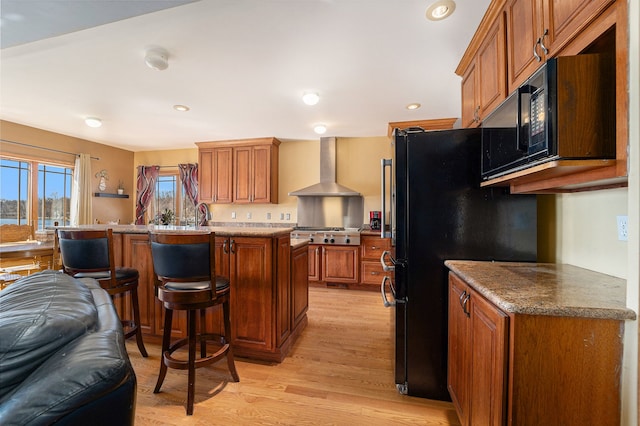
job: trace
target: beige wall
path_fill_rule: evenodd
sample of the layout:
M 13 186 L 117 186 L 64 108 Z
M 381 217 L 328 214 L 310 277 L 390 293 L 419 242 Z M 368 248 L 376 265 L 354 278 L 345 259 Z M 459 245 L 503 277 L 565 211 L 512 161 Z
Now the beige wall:
M 128 199 L 93 197 L 92 202 L 93 220 L 108 221 L 114 221 L 119 220 L 123 223 L 129 223 L 133 220 L 132 207 L 135 194 L 131 179 L 131 171 L 134 157 L 132 152 L 85 140 L 5 121 L 0 121 L 0 150 L 3 155 L 26 156 L 58 163 L 62 165 L 74 165 L 75 155 L 65 154 L 44 149 L 28 147 L 21 145 L 5 142 L 10 141 L 73 153 L 88 153 L 100 160 L 91 160 L 92 173 L 94 176 L 92 192 L 99 192 L 98 187 L 99 181 L 95 174 L 103 169 L 107 170 L 109 178 L 105 192 L 115 194 L 119 179 L 125 183 L 125 193 L 130 195 Z

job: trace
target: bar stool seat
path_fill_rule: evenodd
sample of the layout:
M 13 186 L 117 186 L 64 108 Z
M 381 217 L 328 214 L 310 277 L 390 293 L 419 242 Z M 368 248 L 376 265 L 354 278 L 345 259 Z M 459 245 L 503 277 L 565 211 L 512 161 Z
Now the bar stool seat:
M 235 367 L 231 343 L 231 331 L 229 315 L 229 300 L 230 284 L 228 278 L 215 275 L 215 237 L 214 233 L 183 234 L 151 233 L 150 238 L 154 268 L 160 282 L 156 289 L 156 297 L 162 302 L 165 309 L 165 317 L 160 370 L 154 393 L 159 393 L 168 368 L 188 370 L 187 415 L 193 415 L 195 383 L 195 370 L 214 363 L 226 357 L 228 368 L 234 381 L 238 383 L 239 377 Z M 205 308 L 221 305 L 223 310 L 224 334 L 206 332 Z M 171 330 L 174 309 L 187 311 L 187 337 L 171 343 Z M 188 359 L 181 359 L 173 356 L 174 352 L 188 345 Z M 215 349 L 207 351 L 208 342 L 215 342 Z M 200 343 L 200 354 L 196 357 L 196 346 Z
M 92 278 L 98 281 L 100 285 L 112 298 L 116 295 L 127 293 L 131 296 L 131 307 L 133 319 L 120 319 L 125 331 L 124 335 L 127 339 L 135 335 L 137 345 L 143 357 L 147 358 L 148 354 L 144 346 L 140 324 L 138 293 L 139 272 L 136 268 L 120 267 L 115 266 L 113 246 L 113 229 L 99 230 L 67 230 L 57 229 L 55 247 L 59 249 L 63 271 L 76 278 Z

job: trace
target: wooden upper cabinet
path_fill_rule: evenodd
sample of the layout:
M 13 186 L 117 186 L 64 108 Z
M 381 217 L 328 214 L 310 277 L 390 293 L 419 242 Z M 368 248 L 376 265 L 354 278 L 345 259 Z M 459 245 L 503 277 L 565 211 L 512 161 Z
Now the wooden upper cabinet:
M 462 70 L 459 66 L 457 71 L 462 77 L 462 127 L 477 127 L 485 116 L 493 110 L 506 96 L 506 87 L 505 72 L 506 68 L 505 47 L 505 31 L 502 17 L 498 15 L 486 34 L 486 36 L 471 59 Z
M 614 0 L 565 0 L 561 1 L 545 0 L 508 0 L 505 6 L 507 43 L 508 83 L 508 93 L 512 92 L 530 76 L 548 58 L 557 56 L 558 52 Z
M 216 203 L 232 203 L 232 148 L 226 147 L 224 148 L 208 148 L 199 150 L 199 200 L 203 202 Z
M 543 62 L 545 54 L 538 40 L 541 36 L 542 18 L 540 14 L 541 6 L 540 0 L 509 0 L 505 6 L 506 22 L 507 51 L 508 75 L 508 94 L 517 89 Z
M 200 199 L 205 202 L 218 203 L 278 203 L 278 162 L 280 141 L 274 138 L 257 139 L 210 142 L 204 142 L 198 143 L 200 164 Z

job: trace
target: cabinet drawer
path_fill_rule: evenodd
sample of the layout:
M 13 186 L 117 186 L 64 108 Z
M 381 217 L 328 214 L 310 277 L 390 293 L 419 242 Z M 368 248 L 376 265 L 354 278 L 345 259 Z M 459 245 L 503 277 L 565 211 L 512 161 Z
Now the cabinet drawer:
M 379 237 L 371 236 L 364 236 L 361 238 L 362 258 L 365 259 L 379 260 L 382 254 L 386 250 L 390 250 L 391 246 L 390 239 L 383 239 Z
M 384 272 L 381 265 L 379 261 L 361 261 L 361 284 L 374 284 L 379 285 L 386 274 L 391 277 L 390 273 Z

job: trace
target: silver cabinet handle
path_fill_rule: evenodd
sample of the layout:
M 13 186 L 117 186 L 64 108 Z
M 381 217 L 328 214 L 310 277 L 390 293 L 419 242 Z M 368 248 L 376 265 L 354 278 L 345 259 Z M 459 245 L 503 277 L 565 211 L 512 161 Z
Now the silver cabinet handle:
M 541 57 L 537 52 L 536 46 L 537 47 L 540 43 L 541 45 L 541 38 L 538 38 L 536 42 L 533 47 L 533 55 L 536 59 L 536 61 L 540 62 L 542 58 Z
M 544 54 L 547 55 L 549 51 L 547 47 L 544 44 L 544 39 L 547 35 L 548 37 L 548 29 L 545 29 L 545 30 L 542 36 L 539 40 L 540 46 L 541 47 Z
M 391 257 L 391 253 L 388 251 L 384 251 L 381 256 L 380 261 L 384 272 L 390 272 L 395 271 L 395 267 L 396 261 Z M 385 261 L 385 257 L 386 257 L 388 256 L 391 263 L 391 265 L 388 265 Z
M 390 278 L 387 276 L 385 276 L 382 281 L 381 284 L 381 293 L 384 307 L 389 307 L 394 306 L 396 305 L 395 296 L 395 290 L 392 283 Z M 394 297 L 394 301 L 389 301 L 386 294 L 385 290 L 387 281 L 388 282 L 389 282 L 390 291 Z

